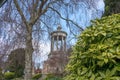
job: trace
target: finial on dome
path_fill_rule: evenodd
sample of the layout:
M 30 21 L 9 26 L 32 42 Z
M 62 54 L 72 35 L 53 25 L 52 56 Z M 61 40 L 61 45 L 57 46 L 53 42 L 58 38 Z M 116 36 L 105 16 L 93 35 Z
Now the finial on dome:
M 62 28 L 60 24 L 59 24 L 57 28 L 58 31 L 61 31 Z

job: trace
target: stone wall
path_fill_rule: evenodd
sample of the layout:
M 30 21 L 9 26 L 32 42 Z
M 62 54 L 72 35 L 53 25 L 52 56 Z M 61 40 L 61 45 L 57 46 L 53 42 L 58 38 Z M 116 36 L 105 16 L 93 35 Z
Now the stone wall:
M 45 61 L 43 67 L 42 74 L 62 74 L 64 71 L 64 69 L 66 65 L 68 62 L 68 58 L 69 54 L 67 52 L 59 51 L 55 51 L 49 54 L 51 55 L 48 56 L 48 60 Z

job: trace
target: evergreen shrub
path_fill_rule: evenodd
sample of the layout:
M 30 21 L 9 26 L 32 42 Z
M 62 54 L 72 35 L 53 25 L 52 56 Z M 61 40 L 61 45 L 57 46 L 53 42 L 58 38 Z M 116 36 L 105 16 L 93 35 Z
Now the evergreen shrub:
M 63 79 L 58 77 L 51 74 L 48 74 L 44 80 L 63 80 Z
M 32 78 L 34 80 L 38 80 L 41 76 L 42 78 L 42 74 L 39 73 L 32 76 Z
M 5 80 L 10 80 L 14 78 L 15 78 L 15 73 L 13 72 L 6 72 L 4 75 Z
M 3 79 L 2 68 L 0 68 L 0 80 L 2 80 Z
M 77 42 L 73 48 L 73 52 L 71 54 L 70 60 L 66 68 L 67 74 L 65 78 L 63 79 L 68 80 L 120 80 L 120 14 L 116 14 L 106 17 L 101 18 L 103 19 L 98 19 L 94 21 L 92 21 L 92 25 L 84 30 L 80 35 Z

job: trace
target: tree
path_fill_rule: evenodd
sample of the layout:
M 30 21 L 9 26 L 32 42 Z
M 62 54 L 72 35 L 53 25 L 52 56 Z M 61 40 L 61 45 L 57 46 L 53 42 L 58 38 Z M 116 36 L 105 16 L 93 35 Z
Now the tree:
M 119 37 L 120 31 L 120 14 L 114 14 L 114 15 L 106 17 L 104 17 L 101 19 L 93 21 L 93 24 L 82 32 L 78 38 L 78 40 L 76 44 L 73 48 L 73 51 L 70 58 L 69 64 L 68 64 L 66 69 L 68 74 L 65 78 L 65 80 L 119 80 L 120 78 L 120 62 L 119 64 L 120 56 L 120 35 Z
M 44 32 L 47 30 L 49 35 L 50 31 L 52 31 L 53 27 L 54 24 L 58 24 L 60 22 L 60 18 L 65 21 L 69 28 L 71 33 L 74 33 L 71 31 L 75 30 L 75 33 L 78 33 L 83 30 L 80 25 L 79 25 L 75 22 L 73 20 L 69 19 L 74 12 L 80 7 L 78 3 L 79 2 L 83 0 L 77 1 L 79 0 L 69 0 L 71 1 L 63 0 L 30 0 L 32 1 L 26 0 L 10 0 L 10 2 L 9 0 L 4 8 L 3 6 L 3 13 L 1 13 L 2 17 L 1 15 L 2 20 L 0 21 L 5 21 L 6 24 L 10 26 L 12 25 L 12 29 L 16 32 L 14 33 L 18 34 L 18 37 L 22 36 L 19 34 L 22 34 L 23 40 L 25 43 L 25 75 L 25 79 L 28 80 L 31 78 L 32 74 L 32 55 L 34 50 L 32 42 L 34 39 L 36 35 L 35 32 L 36 31 L 43 33 Z M 93 0 L 86 0 L 85 3 L 88 4 L 92 4 Z M 88 8 L 92 8 L 91 7 L 95 8 L 94 5 L 88 5 Z M 23 29 L 22 31 L 24 31 L 24 35 L 23 33 L 21 33 L 21 29 Z M 39 39 L 39 37 L 36 38 Z
M 11 72 L 15 72 L 15 76 L 18 77 L 19 77 L 23 76 L 24 72 L 25 64 L 25 49 L 24 48 L 20 48 L 12 51 L 11 52 L 8 57 L 7 64 L 7 70 L 9 70 Z
M 107 16 L 113 14 L 120 13 L 120 7 L 119 3 L 120 5 L 120 0 L 105 0 L 105 5 L 106 3 L 105 9 L 105 13 L 103 14 Z

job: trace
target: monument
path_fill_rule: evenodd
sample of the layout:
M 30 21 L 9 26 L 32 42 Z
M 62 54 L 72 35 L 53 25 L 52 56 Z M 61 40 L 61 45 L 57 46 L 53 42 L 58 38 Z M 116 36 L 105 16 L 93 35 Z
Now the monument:
M 46 62 L 45 60 L 43 66 L 42 74 L 50 74 L 61 75 L 64 71 L 64 69 L 66 65 L 68 62 L 68 55 L 65 53 L 67 53 L 66 44 L 67 33 L 64 31 L 62 31 L 62 29 L 60 25 L 57 27 L 57 30 L 52 32 L 51 35 L 51 50 L 49 56 L 48 54 L 48 58 Z

